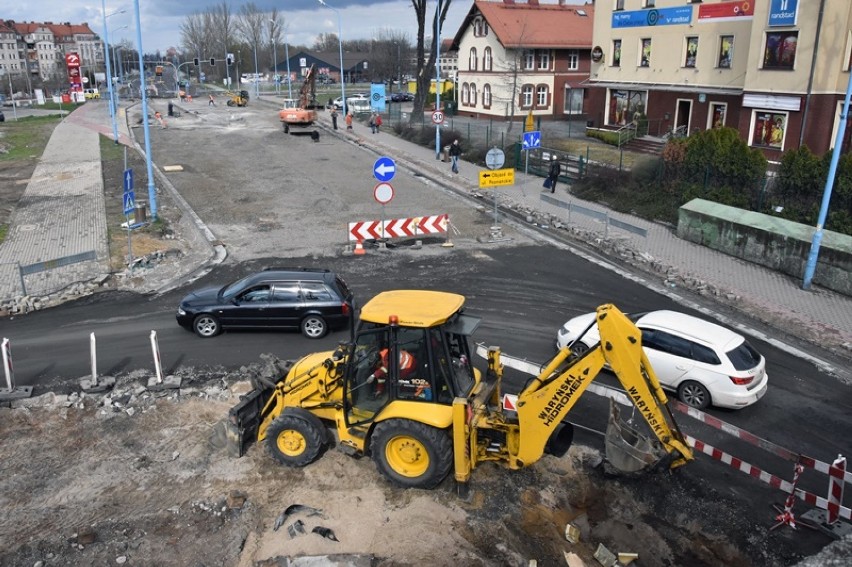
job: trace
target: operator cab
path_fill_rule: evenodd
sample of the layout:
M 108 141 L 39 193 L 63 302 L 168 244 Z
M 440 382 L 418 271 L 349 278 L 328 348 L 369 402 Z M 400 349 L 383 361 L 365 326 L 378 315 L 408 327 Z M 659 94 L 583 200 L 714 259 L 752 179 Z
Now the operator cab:
M 385 323 L 363 319 L 369 304 L 362 311 L 362 317 L 355 340 L 351 345 L 350 360 L 345 378 L 345 399 L 347 426 L 357 426 L 371 422 L 380 411 L 393 402 L 402 401 L 451 407 L 454 397 L 468 397 L 479 379 L 479 372 L 473 368 L 469 338 L 478 327 L 481 319 L 455 311 L 440 322 L 422 324 L 429 319 L 416 320 L 390 315 Z

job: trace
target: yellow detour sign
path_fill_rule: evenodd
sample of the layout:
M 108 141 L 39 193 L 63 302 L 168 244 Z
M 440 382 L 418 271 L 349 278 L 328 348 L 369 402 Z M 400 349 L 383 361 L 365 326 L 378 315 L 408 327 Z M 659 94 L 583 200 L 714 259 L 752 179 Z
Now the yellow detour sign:
M 514 174 L 515 170 L 511 168 L 505 168 L 507 169 L 487 170 L 480 171 L 479 176 L 479 188 L 485 188 L 499 186 L 514 185 Z
M 535 129 L 534 124 L 534 120 L 532 112 L 532 110 L 531 109 L 526 118 L 525 121 L 524 131 L 527 132 L 534 131 Z

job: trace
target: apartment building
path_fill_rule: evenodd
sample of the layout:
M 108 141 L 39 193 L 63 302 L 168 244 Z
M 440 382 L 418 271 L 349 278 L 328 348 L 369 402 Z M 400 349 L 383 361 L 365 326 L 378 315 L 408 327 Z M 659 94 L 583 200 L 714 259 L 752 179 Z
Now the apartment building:
M 574 118 L 584 119 L 593 110 L 603 106 L 602 90 L 588 88 L 587 81 L 590 73 L 593 23 L 595 8 L 592 4 L 570 5 L 560 1 L 541 3 L 536 0 L 519 3 L 512 0 L 475 0 L 454 39 L 454 46 L 458 53 L 458 113 L 469 116 L 524 117 L 531 113 L 536 117 L 551 120 Z
M 0 67 L 14 75 L 28 73 L 28 79 L 48 79 L 66 75 L 65 55 L 69 53 L 77 53 L 80 57 L 84 68 L 92 72 L 104 70 L 104 57 L 103 44 L 99 36 L 90 29 L 87 23 L 80 24 L 44 22 L 17 22 L 9 20 L 0 20 Z
M 785 150 L 805 145 L 818 154 L 833 148 L 852 61 L 852 3 L 847 0 L 599 0 L 596 4 L 590 84 L 606 89 L 604 123 L 615 127 L 631 122 L 638 115 L 646 115 L 652 135 L 676 129 L 688 133 L 720 126 L 735 127 L 750 146 L 763 150 L 768 159 L 778 159 Z M 849 147 L 849 132 L 844 136 L 844 151 Z

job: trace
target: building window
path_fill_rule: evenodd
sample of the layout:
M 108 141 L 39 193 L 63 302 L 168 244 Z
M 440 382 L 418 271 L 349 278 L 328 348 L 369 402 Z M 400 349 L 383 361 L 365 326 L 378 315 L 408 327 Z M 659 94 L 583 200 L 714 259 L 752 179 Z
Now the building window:
M 730 35 L 724 35 L 720 37 L 720 43 L 718 63 L 718 68 L 731 68 L 733 55 L 734 43 L 734 36 Z
M 647 91 L 612 90 L 610 95 L 608 120 L 610 125 L 615 125 L 622 126 L 632 122 L 637 114 L 646 114 L 646 103 Z
M 533 85 L 523 85 L 521 92 L 521 108 L 531 108 L 533 104 Z
M 579 50 L 569 50 L 567 55 L 568 59 L 568 70 L 577 70 L 579 67 Z
M 640 54 L 640 66 L 645 67 L 649 67 L 650 63 L 651 55 L 651 48 L 652 42 L 651 38 L 644 38 L 640 40 L 640 45 L 641 49 Z
M 624 0 L 615 0 L 615 6 L 614 10 L 618 11 L 619 10 L 624 10 Z
M 621 56 L 621 52 L 622 40 L 618 39 L 613 41 L 612 60 L 612 66 L 616 67 L 620 67 Z
M 727 103 L 710 103 L 709 114 L 709 121 L 708 128 L 720 128 L 725 126 L 727 107 Z
M 788 116 L 787 113 L 783 113 L 760 111 L 753 111 L 753 127 L 751 141 L 751 145 L 775 149 L 782 151 Z
M 655 7 L 655 0 L 644 0 L 644 7 L 647 8 L 651 8 Z
M 481 34 L 481 20 L 478 19 L 474 21 L 473 26 L 474 36 L 478 38 Z
M 483 66 L 483 70 L 488 71 L 492 71 L 492 52 L 491 47 L 486 47 L 484 50 Z
M 523 54 L 524 60 L 524 70 L 530 70 L 534 69 L 535 61 L 535 54 L 533 50 L 525 50 Z
M 684 67 L 689 68 L 696 68 L 696 63 L 698 47 L 698 37 L 686 37 L 686 52 L 685 56 Z
M 550 50 L 540 50 L 537 52 L 538 58 L 538 70 L 550 70 Z
M 565 92 L 564 113 L 569 114 L 583 114 L 583 109 L 584 89 L 579 89 L 571 88 L 568 84 L 565 87 Z
M 477 98 L 476 85 L 471 83 L 470 88 L 470 96 L 469 100 L 470 102 L 470 106 L 474 106 L 475 107 L 477 103 Z
M 766 43 L 764 53 L 764 69 L 793 69 L 795 65 L 798 33 L 796 30 L 791 32 L 771 32 L 766 34 Z
M 490 84 L 484 84 L 482 92 L 482 103 L 483 107 L 487 108 L 491 108 L 492 98 L 491 89 Z
M 469 54 L 469 71 L 475 71 L 478 67 L 477 52 L 476 48 L 471 48 Z
M 463 105 L 468 105 L 469 103 L 469 87 L 468 83 L 463 83 L 461 91 L 461 101 Z
M 536 89 L 536 106 L 540 108 L 545 108 L 549 106 L 549 88 L 545 85 L 539 85 Z

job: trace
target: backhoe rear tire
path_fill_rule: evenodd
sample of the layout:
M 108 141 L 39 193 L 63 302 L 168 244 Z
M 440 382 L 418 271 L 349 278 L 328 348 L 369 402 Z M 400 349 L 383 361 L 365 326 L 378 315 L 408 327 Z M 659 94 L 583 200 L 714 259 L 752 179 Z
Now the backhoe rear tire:
M 453 463 L 453 448 L 451 439 L 447 432 L 421 423 L 404 419 L 394 419 L 377 424 L 372 436 L 371 447 L 372 457 L 380 473 L 396 485 L 407 488 L 431 489 L 441 483 L 450 471 Z
M 265 442 L 269 453 L 277 461 L 282 464 L 293 467 L 303 467 L 313 462 L 324 448 L 326 437 L 324 427 L 320 420 L 305 410 L 298 410 L 288 409 L 273 421 L 267 429 Z

